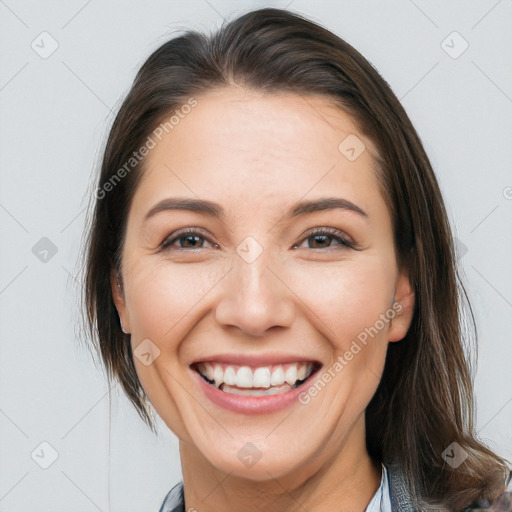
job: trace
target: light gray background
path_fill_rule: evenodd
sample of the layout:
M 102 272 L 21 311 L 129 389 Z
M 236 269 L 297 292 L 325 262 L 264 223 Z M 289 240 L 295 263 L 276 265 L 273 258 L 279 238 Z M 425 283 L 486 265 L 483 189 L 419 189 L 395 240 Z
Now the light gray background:
M 0 203 L 0 336 L 0 512 L 36 510 L 42 512 L 157 511 L 166 492 L 181 478 L 176 438 L 160 422 L 160 438 L 150 433 L 116 385 L 109 396 L 105 377 L 76 339 L 78 282 L 76 268 L 92 171 L 115 113 L 140 64 L 177 27 L 208 29 L 252 7 L 271 5 L 304 13 L 344 37 L 374 64 L 401 100 L 419 132 L 440 181 L 459 246 L 460 261 L 477 316 L 480 338 L 476 382 L 478 432 L 495 450 L 512 460 L 512 122 L 512 1 L 423 0 L 369 1 L 282 1 L 268 2 L 223 0 L 151 1 L 51 1 L 0 0 L 1 67 L 0 72 L 0 152 L 1 174 Z M 58 250 L 42 262 L 31 250 L 42 237 L 48 237 Z M 59 456 L 46 470 L 40 467 L 52 461 L 52 448 Z M 45 55 L 55 40 L 59 47 L 49 56 Z

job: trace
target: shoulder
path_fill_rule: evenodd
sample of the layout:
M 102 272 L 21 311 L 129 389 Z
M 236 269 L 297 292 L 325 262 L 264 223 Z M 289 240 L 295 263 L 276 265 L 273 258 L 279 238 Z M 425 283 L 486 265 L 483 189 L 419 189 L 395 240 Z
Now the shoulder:
M 184 503 L 184 497 L 183 482 L 179 482 L 167 493 L 161 506 L 158 512 L 185 512 Z
M 402 468 L 399 464 L 385 464 L 387 469 L 391 500 L 392 508 L 392 512 L 421 511 L 429 509 L 418 505 L 414 499 L 408 485 L 406 476 Z M 476 503 L 465 509 L 464 512 L 512 512 L 512 470 L 508 477 L 505 490 L 494 500 L 493 504 L 482 502 Z M 435 510 L 439 511 L 441 509 L 437 508 Z

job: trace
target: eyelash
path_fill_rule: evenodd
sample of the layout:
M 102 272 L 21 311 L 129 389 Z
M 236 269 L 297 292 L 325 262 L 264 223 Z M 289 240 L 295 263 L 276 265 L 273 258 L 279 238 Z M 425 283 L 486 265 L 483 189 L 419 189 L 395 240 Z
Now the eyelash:
M 341 231 L 334 228 L 323 227 L 321 228 L 315 228 L 307 233 L 301 241 L 301 243 L 305 241 L 309 238 L 313 237 L 317 235 L 322 235 L 327 236 L 332 239 L 336 240 L 341 248 L 355 248 L 355 244 Z M 330 249 L 331 246 L 329 246 L 325 249 Z M 293 246 L 296 247 L 296 245 Z
M 319 235 L 325 235 L 337 241 L 339 246 L 343 248 L 356 248 L 356 244 L 346 237 L 339 229 L 323 227 L 321 228 L 316 228 L 309 232 L 307 234 L 301 241 L 301 243 L 312 237 Z M 186 228 L 179 232 L 168 237 L 161 243 L 160 248 L 162 250 L 171 250 L 171 246 L 177 241 L 191 235 L 198 235 L 199 237 L 204 239 L 213 245 L 218 247 L 218 245 L 214 243 L 198 229 L 196 228 Z M 190 249 L 178 247 L 177 250 L 188 251 L 192 250 L 195 248 Z M 327 247 L 319 249 L 330 249 L 331 245 Z M 294 244 L 293 248 L 297 247 L 298 244 Z M 317 247 L 317 249 L 311 248 L 315 250 L 319 250 Z M 200 250 L 203 247 L 199 247 Z

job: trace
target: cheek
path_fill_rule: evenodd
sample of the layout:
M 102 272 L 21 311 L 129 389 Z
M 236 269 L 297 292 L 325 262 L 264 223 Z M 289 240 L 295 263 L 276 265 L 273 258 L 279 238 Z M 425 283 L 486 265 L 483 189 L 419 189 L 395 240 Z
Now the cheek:
M 359 261 L 345 261 L 321 268 L 312 265 L 302 267 L 299 273 L 295 272 L 293 289 L 313 314 L 312 318 L 317 318 L 315 324 L 337 348 L 342 349 L 366 329 L 372 327 L 391 306 L 391 301 L 393 294 L 393 273 L 382 261 L 375 258 L 360 258 Z
M 219 272 L 205 264 L 176 264 L 166 261 L 153 261 L 149 258 L 142 257 L 131 265 L 126 266 L 127 281 L 126 298 L 133 333 L 137 338 L 146 337 L 158 341 L 172 338 L 176 340 L 176 334 L 170 335 L 173 330 L 179 333 L 181 325 L 187 316 L 194 315 L 194 307 L 200 307 L 201 301 L 220 279 Z

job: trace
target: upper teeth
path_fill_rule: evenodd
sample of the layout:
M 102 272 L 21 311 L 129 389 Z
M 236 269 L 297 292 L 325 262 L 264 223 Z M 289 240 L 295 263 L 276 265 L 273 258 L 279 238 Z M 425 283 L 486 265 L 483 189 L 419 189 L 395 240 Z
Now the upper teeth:
M 310 375 L 313 369 L 313 363 L 306 362 L 302 362 L 283 364 L 253 368 L 246 366 L 227 365 L 218 363 L 203 362 L 197 365 L 198 372 L 215 382 L 215 386 L 218 387 L 224 383 L 230 386 L 236 386 L 242 388 L 268 388 L 283 385 L 286 381 L 291 387 L 298 381 L 303 380 Z

